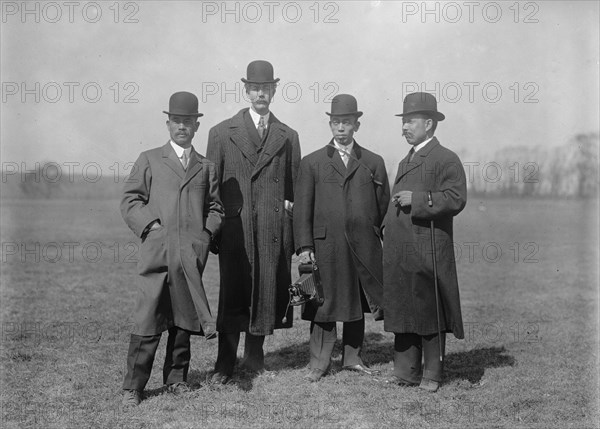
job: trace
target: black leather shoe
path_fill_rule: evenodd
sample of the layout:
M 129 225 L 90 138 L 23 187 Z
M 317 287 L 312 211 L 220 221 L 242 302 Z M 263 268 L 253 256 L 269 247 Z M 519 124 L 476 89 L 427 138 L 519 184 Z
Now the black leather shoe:
M 415 383 L 407 381 L 394 375 L 390 377 L 383 380 L 385 384 L 389 384 L 398 385 L 404 387 L 413 387 L 418 385 L 418 383 Z
M 432 380 L 424 378 L 423 377 L 419 386 L 422 389 L 433 393 L 437 391 L 440 387 L 440 383 L 437 381 Z
M 325 371 L 323 371 L 319 369 L 311 369 L 309 373 L 304 376 L 305 379 L 310 382 L 316 382 L 322 378 L 325 374 Z
M 229 383 L 231 381 L 231 377 L 221 372 L 217 371 L 212 374 L 208 380 L 209 384 L 220 384 L 224 385 Z
M 122 403 L 121 404 L 123 409 L 128 409 L 137 407 L 140 403 L 142 399 L 142 393 L 137 390 L 124 390 L 123 393 Z
M 376 375 L 380 374 L 380 371 L 378 370 L 371 369 L 362 364 L 355 364 L 357 365 L 353 365 L 343 366 L 343 369 L 362 373 L 368 375 Z
M 177 395 L 179 395 L 190 392 L 192 390 L 190 386 L 187 382 L 178 382 L 171 384 L 167 385 L 167 392 Z

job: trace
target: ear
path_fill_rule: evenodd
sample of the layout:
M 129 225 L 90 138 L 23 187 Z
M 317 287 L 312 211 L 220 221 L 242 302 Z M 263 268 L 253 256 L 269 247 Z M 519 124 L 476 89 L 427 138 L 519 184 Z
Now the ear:
M 201 122 L 197 121 L 196 120 L 195 127 L 194 131 L 197 132 L 199 128 L 200 123 Z
M 426 133 L 427 133 L 432 130 L 433 124 L 433 120 L 431 118 L 427 118 L 426 121 Z
M 358 120 L 356 120 L 354 130 L 354 132 L 358 132 L 359 129 L 361 124 Z

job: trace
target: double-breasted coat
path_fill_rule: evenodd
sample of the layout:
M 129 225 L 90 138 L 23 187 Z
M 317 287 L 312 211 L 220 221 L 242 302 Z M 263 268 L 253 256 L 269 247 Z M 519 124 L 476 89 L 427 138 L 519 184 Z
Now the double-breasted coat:
M 249 120 L 248 108 L 244 108 L 233 117 L 213 127 L 208 134 L 207 157 L 217 164 L 221 197 L 224 205 L 225 217 L 219 243 L 220 279 L 220 291 L 217 330 L 224 333 L 245 331 L 255 335 L 271 335 L 274 329 L 292 327 L 292 308 L 287 313 L 287 323 L 282 322 L 288 302 L 288 288 L 291 282 L 291 260 L 294 250 L 291 211 L 286 206 L 286 200 L 293 203 L 295 181 L 300 160 L 300 146 L 297 132 L 278 120 L 271 111 L 266 139 L 261 143 L 255 129 Z
M 382 265 L 382 248 L 380 238 L 380 228 L 389 200 L 389 186 L 383 158 L 354 143 L 353 152 L 346 167 L 332 142 L 302 159 L 296 190 L 296 202 L 294 206 L 294 236 L 297 249 L 309 247 L 314 249 L 323 287 L 324 301 L 323 306 L 315 308 L 310 303 L 305 306 L 303 318 L 318 322 L 353 321 L 361 319 L 365 310 L 373 313 L 376 320 L 382 317 L 383 286 Z M 363 308 L 361 286 L 369 308 Z
M 123 218 L 134 234 L 141 238 L 148 224 L 160 220 L 160 228 L 149 232 L 142 240 L 139 256 L 139 293 L 134 314 L 136 326 L 135 335 L 153 335 L 158 334 L 174 326 L 210 337 L 215 336 L 215 321 L 210 309 L 202 281 L 202 275 L 209 251 L 210 237 L 205 228 L 215 235 L 219 231 L 224 211 L 219 197 L 217 177 L 215 165 L 192 149 L 187 167 L 185 171 L 171 145 L 168 141 L 164 146 L 143 152 L 136 161 L 129 176 L 125 181 L 124 192 L 120 207 Z
M 421 335 L 429 335 L 437 332 L 437 321 L 432 254 L 430 220 L 434 221 L 438 283 L 441 305 L 440 304 L 441 332 L 452 332 L 456 338 L 464 338 L 462 319 L 453 245 L 453 219 L 465 206 L 467 198 L 465 173 L 461 161 L 455 153 L 440 145 L 435 137 L 418 151 L 410 163 L 407 157 L 401 161 L 393 184 L 392 195 L 402 190 L 412 191 L 412 202 L 410 207 L 400 207 L 390 202 L 383 224 L 384 242 L 383 246 L 385 330 L 397 333 L 415 333 Z M 431 206 L 428 200 L 431 191 Z

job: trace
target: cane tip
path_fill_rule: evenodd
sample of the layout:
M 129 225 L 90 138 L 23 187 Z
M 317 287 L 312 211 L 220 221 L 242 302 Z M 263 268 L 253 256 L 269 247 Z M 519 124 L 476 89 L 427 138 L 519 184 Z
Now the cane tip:
M 282 319 L 282 323 L 285 324 L 287 323 L 287 317 L 285 317 Z

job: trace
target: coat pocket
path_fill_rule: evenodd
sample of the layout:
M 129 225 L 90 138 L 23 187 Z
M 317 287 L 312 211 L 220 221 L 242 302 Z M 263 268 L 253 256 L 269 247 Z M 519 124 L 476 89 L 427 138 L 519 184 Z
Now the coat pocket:
M 313 228 L 313 239 L 325 239 L 326 237 L 326 227 L 324 226 L 316 226 L 314 227 Z
M 140 275 L 152 273 L 167 272 L 167 236 L 165 227 L 161 226 L 160 228 L 150 231 L 141 245 L 140 250 L 140 258 L 138 264 L 138 271 Z
M 206 264 L 208 256 L 210 239 L 207 233 L 202 233 L 207 236 L 207 239 L 196 240 L 192 242 L 192 247 L 197 259 L 197 265 L 200 272 L 202 273 Z

